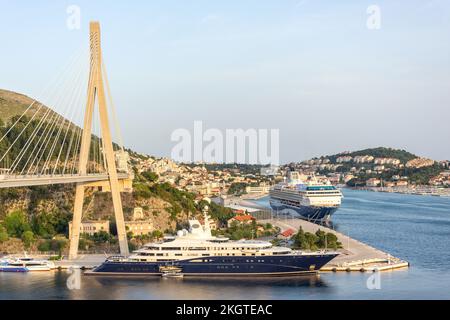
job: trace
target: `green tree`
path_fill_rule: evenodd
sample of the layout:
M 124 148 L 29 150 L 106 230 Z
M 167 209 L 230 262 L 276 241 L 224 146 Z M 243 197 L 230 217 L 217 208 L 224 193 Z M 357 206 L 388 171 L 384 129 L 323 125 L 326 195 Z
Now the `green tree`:
M 25 231 L 31 231 L 31 227 L 27 220 L 26 216 L 25 215 L 22 211 L 17 211 L 10 214 L 5 218 L 4 223 L 5 226 L 7 230 L 9 236 L 14 237 L 20 238 Z
M 298 232 L 295 236 L 293 236 L 294 243 L 294 247 L 297 248 L 305 250 L 313 250 L 313 251 L 318 249 L 318 242 L 319 238 L 314 234 L 308 232 L 304 232 L 301 226 Z
M 303 227 L 300 227 L 297 233 L 293 238 L 294 242 L 293 244 L 294 248 L 301 249 L 305 249 L 306 245 L 306 240 L 305 233 L 302 228 Z
M 9 239 L 8 234 L 6 228 L 4 228 L 1 224 L 0 226 L 0 243 L 7 241 Z
M 88 239 L 86 234 L 82 234 L 80 235 L 79 246 L 79 250 L 83 250 L 82 251 L 86 250 L 86 251 L 90 249 L 94 244 L 92 240 Z
M 316 245 L 320 248 L 325 248 L 329 245 L 326 232 L 323 231 L 319 229 L 319 230 L 316 231 L 315 235 L 317 236 L 317 240 Z
M 131 241 L 128 242 L 128 247 L 130 252 L 137 250 L 138 248 L 137 244 Z
M 51 250 L 57 252 L 58 252 L 59 256 L 61 256 L 63 251 L 67 246 L 68 244 L 68 240 L 66 239 L 61 238 L 59 239 L 55 239 L 51 240 Z
M 158 179 L 159 178 L 157 174 L 151 171 L 145 171 L 140 174 L 148 181 L 151 182 L 156 182 Z
M 52 238 L 56 233 L 55 228 L 54 228 L 50 214 L 46 213 L 42 213 L 34 216 L 31 223 L 32 229 L 35 234 L 44 238 Z
M 127 239 L 130 240 L 133 238 L 133 232 L 132 231 L 128 231 L 127 234 Z
M 21 237 L 25 247 L 26 248 L 28 249 L 33 244 L 35 239 L 32 231 L 25 231 L 24 233 L 23 231 L 22 237 Z
M 38 246 L 38 250 L 44 252 L 50 251 L 51 249 L 51 241 L 49 240 L 45 240 L 41 242 L 40 242 Z
M 160 239 L 163 238 L 164 234 L 159 230 L 154 230 L 152 233 L 152 237 L 156 239 Z
M 111 237 L 110 234 L 105 231 L 101 231 L 96 233 L 92 236 L 94 242 L 99 243 L 105 243 L 109 241 L 110 241 Z
M 246 193 L 246 191 L 247 183 L 240 182 L 238 183 L 232 183 L 227 193 L 229 194 L 227 195 L 241 195 Z
M 314 251 L 318 249 L 317 243 L 318 241 L 318 237 L 314 234 L 307 232 L 305 234 L 306 246 L 308 246 L 304 249 L 310 249 L 308 250 Z
M 327 238 L 328 248 L 332 248 L 336 250 L 336 249 L 341 248 L 342 248 L 342 243 L 338 241 L 338 239 L 336 235 L 332 233 L 327 233 Z

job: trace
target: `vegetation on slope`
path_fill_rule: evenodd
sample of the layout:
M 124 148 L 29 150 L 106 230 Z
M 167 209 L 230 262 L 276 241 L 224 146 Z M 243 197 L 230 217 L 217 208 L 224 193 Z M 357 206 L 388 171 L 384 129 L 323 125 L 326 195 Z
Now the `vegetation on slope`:
M 6 123 L 10 122 L 11 118 L 15 116 L 23 114 L 27 109 L 31 105 L 27 114 L 29 117 L 33 114 L 38 110 L 40 105 L 38 103 L 32 104 L 34 100 L 24 95 L 10 91 L 0 89 L 0 125 Z M 47 107 L 43 107 L 44 109 Z
M 404 150 L 382 147 L 375 148 L 371 148 L 352 152 L 345 154 L 352 157 L 359 156 L 366 156 L 364 155 L 372 156 L 376 158 L 394 158 L 399 159 L 402 163 L 406 163 L 410 160 L 417 158 L 417 156 L 411 153 Z M 336 154 L 334 155 L 323 157 L 330 159 L 332 163 L 335 163 L 337 158 L 344 155 L 344 154 Z

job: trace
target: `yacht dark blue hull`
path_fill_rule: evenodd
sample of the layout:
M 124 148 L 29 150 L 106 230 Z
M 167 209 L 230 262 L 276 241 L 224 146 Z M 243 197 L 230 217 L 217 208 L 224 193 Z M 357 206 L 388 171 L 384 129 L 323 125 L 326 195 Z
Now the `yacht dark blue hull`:
M 184 276 L 275 276 L 314 273 L 316 272 L 335 257 L 337 253 L 324 253 L 322 254 L 301 255 L 259 256 L 225 257 L 204 257 L 192 259 L 166 262 L 145 262 L 123 261 L 114 261 L 108 260 L 86 275 L 109 275 L 113 276 L 120 275 L 162 275 L 161 267 L 177 267 Z
M 272 209 L 279 215 L 287 215 L 292 217 L 296 217 L 306 219 L 312 221 L 321 221 L 328 220 L 331 216 L 339 207 L 324 207 L 302 206 L 296 206 L 288 205 L 276 200 L 271 200 L 270 203 Z

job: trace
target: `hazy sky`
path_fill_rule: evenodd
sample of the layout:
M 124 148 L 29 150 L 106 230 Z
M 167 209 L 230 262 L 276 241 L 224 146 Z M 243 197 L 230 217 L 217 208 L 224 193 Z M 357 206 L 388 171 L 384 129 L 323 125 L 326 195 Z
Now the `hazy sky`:
M 88 41 L 88 26 L 90 19 L 100 20 L 103 33 L 103 51 L 126 145 L 138 151 L 167 157 L 175 143 L 170 141 L 170 135 L 177 127 L 193 130 L 194 120 L 201 120 L 206 128 L 233 129 L 237 128 L 280 129 L 280 162 L 294 161 L 341 151 L 380 146 L 403 148 L 415 153 L 437 159 L 450 159 L 450 2 L 444 0 L 334 1 L 306 0 L 264 1 L 260 0 L 96 1 L 0 1 L 1 14 L 0 25 L 0 87 L 35 96 L 67 62 L 75 50 Z M 66 25 L 68 5 L 78 5 L 81 10 L 81 30 L 69 30 Z M 381 10 L 381 29 L 372 30 L 367 27 L 367 8 L 375 3 Z

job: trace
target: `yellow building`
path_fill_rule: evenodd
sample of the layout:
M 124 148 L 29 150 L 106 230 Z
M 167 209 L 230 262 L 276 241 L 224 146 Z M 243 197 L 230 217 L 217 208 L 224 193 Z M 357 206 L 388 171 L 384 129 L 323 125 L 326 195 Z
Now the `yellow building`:
M 146 235 L 153 231 L 154 230 L 152 221 L 126 221 L 125 224 L 127 232 L 132 232 L 134 236 Z
M 80 230 L 81 235 L 82 233 L 86 234 L 93 235 L 98 232 L 103 231 L 109 234 L 110 232 L 110 222 L 105 220 L 101 220 L 97 221 L 85 221 L 81 223 Z M 71 238 L 72 228 L 72 222 L 69 222 L 69 238 Z

